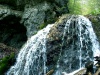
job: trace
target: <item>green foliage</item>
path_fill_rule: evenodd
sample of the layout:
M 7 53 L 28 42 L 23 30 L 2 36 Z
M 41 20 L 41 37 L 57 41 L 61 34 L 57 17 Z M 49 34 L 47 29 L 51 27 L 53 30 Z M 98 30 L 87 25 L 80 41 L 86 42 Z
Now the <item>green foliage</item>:
M 68 4 L 70 13 L 75 14 L 81 14 L 85 15 L 88 14 L 99 14 L 100 12 L 100 6 L 99 8 L 100 4 L 100 0 L 99 1 L 95 0 L 69 0 L 69 3 Z
M 48 24 L 44 23 L 40 25 L 38 29 L 40 30 L 47 26 L 47 25 Z
M 0 60 L 0 75 L 4 75 L 4 74 L 10 67 L 15 61 L 15 54 L 13 53 L 11 53 L 11 55 L 5 57 Z
M 51 24 L 55 22 L 55 20 L 56 22 L 58 18 L 57 17 L 52 19 L 51 19 L 47 21 L 46 21 L 39 26 L 38 29 L 40 30 L 47 26 L 49 24 Z

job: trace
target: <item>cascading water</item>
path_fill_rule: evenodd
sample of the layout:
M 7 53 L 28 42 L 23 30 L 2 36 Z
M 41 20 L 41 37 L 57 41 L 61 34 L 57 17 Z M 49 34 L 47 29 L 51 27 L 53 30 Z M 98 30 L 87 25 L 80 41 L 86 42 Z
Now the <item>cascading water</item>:
M 64 46 L 68 46 L 67 47 L 63 49 L 61 48 L 61 52 L 57 63 L 57 69 L 54 75 L 61 75 L 63 71 L 64 72 L 65 72 L 69 73 L 78 69 L 82 69 L 80 68 L 85 67 L 85 64 L 90 61 L 93 61 L 93 57 L 98 56 L 99 53 L 100 55 L 99 44 L 97 40 L 96 36 L 93 30 L 91 22 L 86 18 L 85 17 L 80 15 L 78 16 L 73 15 L 66 23 L 64 30 L 63 38 L 62 43 L 63 46 L 62 47 Z M 73 75 L 72 73 L 71 75 Z
M 42 30 L 41 30 L 34 36 L 33 36 L 30 38 L 29 39 L 22 49 L 21 50 L 18 56 L 16 64 L 10 68 L 10 69 L 7 73 L 7 75 L 45 75 L 46 73 L 46 68 L 47 70 L 46 63 L 47 60 L 46 55 L 46 36 L 49 32 L 50 28 L 54 25 L 48 25 L 47 27 Z
M 97 40 L 96 36 L 93 30 L 91 22 L 86 18 L 83 16 L 79 15 L 73 15 L 68 19 L 70 20 L 67 20 L 66 24 L 64 24 L 63 36 L 61 40 L 62 41 L 62 45 L 60 49 L 59 57 L 56 65 L 57 69 L 56 69 L 54 74 L 52 75 L 60 75 L 65 72 L 70 74 L 67 75 L 73 75 L 73 74 L 69 72 L 77 71 L 74 70 L 81 69 L 83 67 L 85 67 L 85 63 L 89 61 L 93 61 L 93 57 L 94 57 L 100 54 L 99 48 L 99 44 Z M 47 41 L 46 37 L 49 32 L 50 28 L 54 25 L 48 25 L 46 28 L 40 31 L 34 36 L 31 37 L 24 46 L 21 50 L 18 56 L 16 64 L 10 68 L 10 69 L 7 73 L 7 75 L 46 75 L 47 68 L 50 68 L 46 66 L 47 58 L 47 54 L 46 48 L 47 50 L 48 45 L 46 45 Z

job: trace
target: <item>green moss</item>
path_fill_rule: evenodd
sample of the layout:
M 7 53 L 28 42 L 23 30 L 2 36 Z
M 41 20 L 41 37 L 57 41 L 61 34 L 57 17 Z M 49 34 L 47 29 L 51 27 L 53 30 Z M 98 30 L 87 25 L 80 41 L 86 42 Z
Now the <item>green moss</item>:
M 10 53 L 12 54 L 1 59 L 0 64 L 0 75 L 4 75 L 4 74 L 10 67 L 10 66 L 14 64 L 15 60 L 15 54 L 14 53 Z
M 99 43 L 100 41 L 100 24 L 99 15 L 92 15 L 88 16 L 88 17 L 92 23 L 94 31 L 97 36 Z
M 40 25 L 38 29 L 40 30 L 47 26 L 47 25 L 48 24 L 44 23 Z
M 40 30 L 47 26 L 49 24 L 51 24 L 55 22 L 55 20 L 56 22 L 58 18 L 56 17 L 52 19 L 51 19 L 47 21 L 46 21 L 39 26 L 38 29 Z

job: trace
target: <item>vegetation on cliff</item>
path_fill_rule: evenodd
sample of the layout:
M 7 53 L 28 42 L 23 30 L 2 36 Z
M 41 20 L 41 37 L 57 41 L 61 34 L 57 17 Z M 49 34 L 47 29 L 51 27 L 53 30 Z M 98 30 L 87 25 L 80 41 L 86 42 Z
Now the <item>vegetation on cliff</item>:
M 12 53 L 10 55 L 3 57 L 5 58 L 0 59 L 0 75 L 4 75 L 5 72 L 14 64 L 15 60 L 15 55 L 16 54 Z
M 92 21 L 95 32 L 100 42 L 100 7 L 100 1 L 98 0 L 63 0 L 0 0 L 0 42 L 1 42 L 9 46 L 14 47 L 18 49 L 20 49 L 25 42 L 27 41 L 27 37 L 30 38 L 30 37 L 38 32 L 38 30 L 42 29 L 48 25 L 55 22 L 60 18 L 58 17 L 64 14 L 78 14 L 87 15 L 88 19 L 89 17 L 90 21 Z M 3 54 L 5 54 L 3 58 L 2 56 L 0 59 L 0 74 L 2 75 L 8 70 L 10 66 L 14 64 L 15 60 L 15 55 L 16 57 L 17 53 L 10 51 L 9 51 L 7 56 L 5 56 L 6 54 L 1 52 L 0 55 L 1 53 L 0 57 Z M 52 32 L 52 38 L 53 36 L 56 40 L 56 41 L 51 38 L 50 41 L 50 46 L 58 44 L 58 48 L 59 47 L 61 46 L 60 42 L 61 42 L 62 33 L 59 33 L 62 31 L 57 32 L 54 28 L 55 32 Z M 53 51 L 55 52 L 56 48 L 55 46 L 55 50 L 51 50 L 51 52 L 51 53 L 47 54 L 48 55 L 48 59 L 50 62 L 46 63 L 49 65 L 51 61 L 55 62 L 52 64 L 55 64 L 58 58 L 57 59 L 58 54 L 52 52 Z M 63 28 L 63 24 L 59 23 L 59 28 Z M 4 48 L 4 52 L 8 52 L 5 50 Z M 88 15 L 86 14 L 91 14 L 93 15 Z M 59 34 L 60 36 L 59 38 L 58 36 Z M 55 36 L 56 33 L 57 36 Z M 61 40 L 58 40 L 59 39 Z

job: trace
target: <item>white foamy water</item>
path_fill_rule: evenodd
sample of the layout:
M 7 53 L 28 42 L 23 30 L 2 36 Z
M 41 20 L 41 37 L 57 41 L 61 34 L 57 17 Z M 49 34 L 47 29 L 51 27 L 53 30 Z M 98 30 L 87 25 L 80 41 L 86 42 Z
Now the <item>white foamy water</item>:
M 92 24 L 89 20 L 89 19 L 83 16 L 79 15 L 73 16 L 72 15 L 70 19 L 66 21 L 65 27 L 63 31 L 62 41 L 62 45 L 59 56 L 58 55 L 58 60 L 56 65 L 57 69 L 56 69 L 54 74 L 52 75 L 61 75 L 63 73 L 65 75 L 73 75 L 77 72 L 84 67 L 85 67 L 86 62 L 95 60 L 93 58 L 93 57 L 98 56 L 100 56 L 100 52 L 99 43 L 95 34 L 93 30 Z M 11 67 L 9 71 L 8 71 L 6 75 L 45 75 L 48 67 L 46 65 L 47 59 L 46 52 L 46 43 L 47 33 L 48 35 L 50 28 L 54 25 L 48 25 L 47 27 L 41 30 L 35 35 L 28 39 L 27 43 L 25 44 L 21 50 L 18 55 L 17 60 L 14 66 Z M 64 44 L 64 49 L 63 47 Z M 68 37 L 65 37 L 66 36 Z M 65 47 L 66 46 L 68 47 Z
M 46 36 L 49 32 L 50 28 L 54 25 L 48 25 L 47 27 L 41 30 L 35 35 L 28 39 L 27 43 L 25 44 L 21 50 L 18 55 L 17 60 L 14 66 L 13 65 L 7 73 L 7 75 L 45 75 L 46 73 L 46 68 L 47 70 L 46 63 L 47 59 L 46 54 L 46 38 L 47 38 Z
M 62 41 L 62 45 L 65 45 L 63 44 L 65 41 L 64 37 L 67 35 L 67 37 L 71 38 L 72 36 L 71 42 L 67 44 L 69 46 L 68 49 L 64 50 L 63 51 L 61 47 L 61 52 L 64 51 L 65 51 L 64 54 L 62 54 L 60 53 L 59 59 L 57 65 L 57 69 L 54 75 L 61 75 L 62 73 L 65 75 L 74 75 L 74 72 L 76 72 L 80 70 L 81 69 L 83 68 L 81 67 L 85 67 L 85 63 L 87 63 L 89 61 L 94 61 L 93 57 L 98 56 L 100 56 L 100 50 L 99 43 L 95 34 L 93 30 L 92 24 L 89 20 L 89 19 L 81 15 L 77 15 L 75 16 L 76 15 L 72 16 L 69 20 L 68 19 L 65 25 L 64 32 L 62 39 L 63 39 Z M 62 64 L 66 64 L 64 65 L 62 67 Z M 71 72 L 73 73 L 68 73 Z M 65 71 L 64 73 L 63 71 L 64 71 Z

